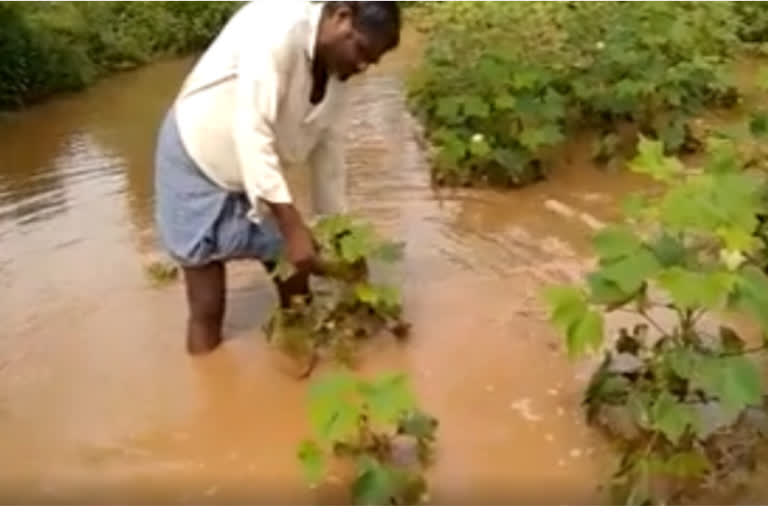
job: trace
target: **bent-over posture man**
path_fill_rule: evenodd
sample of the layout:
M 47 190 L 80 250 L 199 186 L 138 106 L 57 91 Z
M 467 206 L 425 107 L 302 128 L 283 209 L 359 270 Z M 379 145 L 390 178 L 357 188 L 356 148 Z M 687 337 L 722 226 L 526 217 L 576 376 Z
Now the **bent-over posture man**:
M 319 215 L 345 211 L 346 180 L 339 124 L 339 113 L 347 79 L 364 70 L 398 45 L 401 23 L 397 2 L 307 2 L 291 0 L 273 1 L 262 0 L 249 3 L 236 13 L 191 72 L 160 130 L 155 162 L 156 216 L 160 236 L 169 253 L 183 268 L 189 309 L 187 344 L 190 354 L 206 354 L 220 345 L 225 308 L 225 262 L 240 259 L 256 259 L 272 270 L 281 251 L 299 271 L 291 280 L 276 282 L 282 306 L 287 307 L 295 295 L 307 295 L 309 274 L 319 271 L 315 246 L 310 230 L 295 205 L 282 171 L 286 164 L 308 163 L 312 172 L 314 212 Z

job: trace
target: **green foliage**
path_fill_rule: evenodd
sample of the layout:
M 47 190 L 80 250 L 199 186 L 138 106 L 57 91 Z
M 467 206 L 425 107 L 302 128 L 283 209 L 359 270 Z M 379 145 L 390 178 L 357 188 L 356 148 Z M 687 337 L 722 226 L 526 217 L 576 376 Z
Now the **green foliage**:
M 351 486 L 352 499 L 356 505 L 413 505 L 425 502 L 427 487 L 423 472 L 431 461 L 438 422 L 417 409 L 415 398 L 404 375 L 397 374 L 380 376 L 372 380 L 364 380 L 348 374 L 332 374 L 317 381 L 310 390 L 309 414 L 315 438 L 301 443 L 298 452 L 299 460 L 309 481 L 315 485 L 321 482 L 327 471 L 327 460 L 330 454 L 353 460 L 357 468 L 356 477 Z
M 162 55 L 179 55 L 203 49 L 216 35 L 241 2 L 159 2 L 0 2 L 0 108 L 18 107 L 58 91 L 80 89 L 106 73 L 143 64 Z
M 146 275 L 150 282 L 155 286 L 161 286 L 176 281 L 179 275 L 179 267 L 174 263 L 166 261 L 155 261 L 146 265 L 144 269 Z
M 549 289 L 547 298 L 552 310 L 552 322 L 566 333 L 568 353 L 573 357 L 584 355 L 590 350 L 602 345 L 603 335 L 603 318 L 595 311 L 590 309 L 587 303 L 586 296 L 579 290 L 566 287 Z
M 758 218 L 765 216 L 766 181 L 751 170 L 743 154 L 736 151 L 737 141 L 720 138 L 709 141 L 707 157 L 700 168 L 688 168 L 677 159 L 665 156 L 660 141 L 642 140 L 631 168 L 665 185 L 663 192 L 635 198 L 624 224 L 606 228 L 593 238 L 599 265 L 582 286 L 552 288 L 546 293 L 553 323 L 564 335 L 569 354 L 578 355 L 605 350 L 604 360 L 587 389 L 584 403 L 588 419 L 618 439 L 624 457 L 611 485 L 615 499 L 627 504 L 680 503 L 691 497 L 686 493 L 708 482 L 727 486 L 735 473 L 753 468 L 755 445 L 765 437 L 766 403 L 760 369 L 748 353 L 764 349 L 760 346 L 752 347 L 728 326 L 714 328 L 701 322 L 701 318 L 735 310 L 753 318 L 768 337 L 768 278 L 759 266 L 766 262 L 764 241 L 760 238 Z M 622 328 L 616 341 L 607 347 L 603 336 L 603 316 L 617 309 L 640 318 L 630 329 Z
M 313 232 L 320 249 L 319 254 L 324 274 L 312 282 L 312 296 L 296 301 L 292 308 L 286 310 L 276 309 L 265 330 L 269 341 L 298 359 L 307 361 L 306 377 L 312 372 L 322 353 L 329 352 L 339 361 L 348 365 L 353 363 L 358 345 L 384 329 L 388 330 L 401 340 L 407 336 L 410 327 L 402 320 L 402 300 L 398 289 L 387 284 L 374 282 L 371 277 L 371 266 L 378 264 L 394 264 L 402 258 L 403 248 L 401 244 L 392 243 L 378 236 L 372 225 L 346 215 L 336 215 L 322 218 L 314 227 Z M 293 269 L 282 261 L 275 274 L 284 279 L 293 274 Z
M 567 137 L 584 127 L 596 127 L 602 135 L 594 156 L 603 162 L 611 159 L 621 146 L 618 127 L 629 120 L 642 133 L 660 139 L 663 152 L 677 152 L 695 147 L 687 121 L 704 107 L 732 102 L 736 93 L 729 80 L 725 68 L 742 46 L 737 35 L 744 26 L 743 17 L 728 3 L 677 4 L 672 2 L 653 3 L 589 2 L 434 2 L 418 8 L 430 36 L 423 67 L 413 75 L 410 85 L 411 104 L 425 125 L 435 150 L 434 175 L 439 183 L 467 185 L 479 181 L 502 185 L 522 185 L 541 178 L 554 151 Z
M 743 2 L 734 2 L 733 8 L 739 19 L 739 23 L 738 36 L 744 41 L 750 43 L 763 43 L 768 42 L 768 6 L 764 2 L 756 1 L 745 1 Z

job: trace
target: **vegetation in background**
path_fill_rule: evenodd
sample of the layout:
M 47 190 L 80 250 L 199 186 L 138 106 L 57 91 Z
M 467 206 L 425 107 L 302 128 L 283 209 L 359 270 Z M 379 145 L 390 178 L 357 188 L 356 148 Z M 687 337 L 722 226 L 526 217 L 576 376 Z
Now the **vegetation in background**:
M 350 493 L 355 505 L 418 505 L 428 500 L 424 471 L 431 461 L 438 421 L 419 410 L 405 375 L 384 375 L 369 381 L 345 374 L 335 374 L 320 379 L 311 387 L 309 411 L 315 438 L 302 443 L 298 451 L 298 457 L 310 482 L 315 485 L 321 483 L 328 471 L 329 456 L 352 461 L 356 469 Z
M 767 405 L 759 357 L 768 347 L 768 280 L 763 270 L 766 262 L 766 240 L 759 221 L 767 212 L 765 172 L 743 150 L 752 142 L 720 136 L 708 140 L 707 156 L 700 167 L 687 167 L 676 158 L 665 156 L 663 142 L 643 139 L 631 170 L 650 176 L 664 186 L 664 193 L 633 197 L 627 204 L 626 223 L 602 230 L 593 241 L 600 264 L 581 287 L 556 287 L 547 292 L 553 322 L 565 335 L 568 352 L 573 356 L 604 350 L 604 314 L 619 310 L 638 319 L 624 327 L 606 349 L 604 360 L 592 378 L 584 403 L 589 421 L 617 440 L 622 459 L 610 485 L 616 502 L 630 504 L 674 504 L 700 498 L 703 492 L 732 487 L 756 468 L 758 447 L 768 437 Z M 722 321 L 722 313 L 736 312 L 754 320 L 762 329 L 762 339 L 749 343 Z M 766 135 L 767 121 L 761 116 L 750 122 L 753 134 Z
M 741 40 L 746 43 L 755 46 L 760 53 L 766 54 L 765 42 L 768 42 L 768 3 L 757 1 L 745 1 L 743 2 L 734 2 L 733 7 L 736 14 L 739 18 L 740 26 L 739 25 L 738 35 Z
M 542 178 L 557 146 L 578 130 L 588 128 L 600 134 L 594 150 L 596 160 L 609 161 L 626 149 L 632 150 L 635 137 L 621 138 L 625 126 L 662 141 L 668 153 L 700 149 L 702 142 L 691 135 L 690 120 L 705 107 L 733 105 L 739 97 L 728 76 L 728 65 L 745 47 L 744 40 L 761 41 L 766 37 L 765 24 L 767 10 L 758 2 L 740 6 L 727 2 L 672 3 L 580 2 L 429 2 L 419 6 L 415 17 L 430 33 L 423 67 L 413 75 L 409 88 L 411 104 L 424 123 L 435 150 L 434 175 L 439 183 L 467 185 L 479 182 L 503 185 L 522 185 Z
M 374 264 L 393 264 L 402 257 L 402 245 L 381 239 L 370 224 L 345 215 L 334 215 L 322 219 L 312 228 L 319 247 L 319 257 L 324 266 L 324 277 L 312 280 L 312 297 L 298 299 L 289 310 L 276 309 L 266 328 L 269 341 L 296 358 L 307 363 L 305 377 L 311 374 L 322 353 L 330 353 L 336 360 L 349 365 L 353 363 L 360 343 L 384 329 L 391 331 L 398 339 L 407 336 L 409 327 L 402 319 L 402 305 L 399 290 L 391 286 L 373 282 L 371 269 Z M 283 278 L 290 276 L 295 269 L 282 261 L 276 273 Z
M 17 108 L 58 91 L 77 90 L 110 72 L 138 66 L 162 55 L 179 55 L 201 50 L 214 38 L 241 2 L 142 2 L 0 2 L 0 108 Z

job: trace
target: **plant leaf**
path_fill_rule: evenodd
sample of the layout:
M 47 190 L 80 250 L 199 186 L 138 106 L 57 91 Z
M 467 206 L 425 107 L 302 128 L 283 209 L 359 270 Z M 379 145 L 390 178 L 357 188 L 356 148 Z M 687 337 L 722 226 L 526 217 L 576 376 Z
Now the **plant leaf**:
M 630 164 L 630 169 L 634 172 L 641 174 L 645 174 L 659 181 L 668 183 L 681 174 L 683 170 L 683 165 L 678 159 L 666 157 L 664 153 L 664 146 L 662 142 L 658 141 L 654 141 L 641 136 L 638 148 L 638 155 Z
M 473 117 L 483 119 L 490 117 L 490 107 L 483 99 L 478 96 L 467 96 L 463 102 L 463 112 L 468 117 Z
M 664 233 L 652 243 L 651 249 L 662 267 L 667 268 L 677 266 L 683 266 L 687 258 L 687 252 L 685 246 L 675 237 L 667 233 Z
M 402 303 L 401 294 L 397 288 L 390 286 L 379 286 L 377 287 L 379 298 L 379 307 L 383 308 L 388 311 L 396 310 L 401 307 Z
M 739 276 L 734 299 L 737 309 L 749 314 L 759 322 L 762 328 L 764 333 L 768 334 L 768 278 L 759 268 L 752 266 L 748 266 L 743 268 Z
M 298 457 L 304 471 L 306 479 L 312 484 L 316 484 L 321 481 L 325 472 L 326 464 L 325 455 L 321 448 L 313 441 L 307 440 L 300 445 L 298 453 Z
M 359 401 L 356 396 L 357 380 L 347 374 L 331 374 L 317 381 L 310 390 L 310 420 L 317 437 L 325 441 L 336 441 L 343 440 L 355 433 L 361 413 Z
M 756 137 L 763 137 L 768 135 L 768 114 L 764 111 L 760 111 L 752 114 L 750 122 L 750 133 Z
M 545 292 L 545 299 L 549 306 L 551 314 L 551 321 L 561 330 L 566 331 L 583 316 L 587 312 L 588 308 L 583 292 L 579 288 L 564 286 L 550 287 Z
M 664 149 L 669 152 L 677 152 L 684 145 L 686 138 L 686 126 L 684 121 L 680 119 L 676 119 L 671 122 L 666 123 L 659 131 L 659 135 L 662 141 L 663 141 Z
M 403 259 L 405 248 L 405 243 L 382 243 L 375 252 L 374 257 L 386 263 L 395 263 Z
M 474 138 L 470 141 L 469 150 L 472 155 L 477 157 L 482 158 L 486 157 L 492 153 L 492 149 L 488 143 L 484 138 Z
M 724 428 L 732 426 L 738 420 L 742 411 L 727 407 L 717 402 L 707 402 L 709 403 L 697 404 L 691 406 L 694 416 L 694 421 L 693 425 L 695 433 L 700 440 L 705 441 L 718 431 Z
M 512 110 L 516 107 L 516 102 L 515 98 L 511 95 L 507 94 L 502 94 L 496 98 L 494 104 L 497 110 L 502 111 L 507 111 Z
M 627 218 L 633 219 L 634 218 L 641 218 L 648 209 L 648 199 L 641 194 L 635 193 L 626 197 L 622 202 L 622 211 Z
M 627 257 L 603 266 L 600 272 L 602 278 L 614 283 L 626 294 L 633 294 L 640 290 L 645 283 L 647 279 L 652 278 L 661 267 L 659 263 L 651 251 L 643 248 L 637 251 L 633 254 Z
M 359 475 L 354 483 L 352 487 L 352 493 L 355 504 L 359 506 L 384 506 L 391 505 L 391 502 L 397 494 L 397 476 L 393 470 L 383 465 L 376 460 L 370 457 L 363 457 L 359 465 Z
M 359 389 L 367 404 L 367 413 L 370 417 L 371 421 L 380 426 L 395 426 L 404 415 L 415 407 L 416 401 L 410 389 L 407 377 L 403 374 L 392 374 L 379 377 L 373 381 L 361 383 Z
M 558 143 L 564 138 L 561 130 L 557 124 L 548 124 L 540 127 L 525 128 L 519 137 L 520 144 L 527 149 L 534 152 L 543 146 L 550 146 Z
M 682 309 L 696 309 L 700 308 L 717 309 L 724 306 L 728 297 L 736 284 L 736 278 L 731 274 L 723 272 L 710 273 L 706 274 L 689 271 L 679 267 L 673 267 L 662 271 L 657 278 L 658 283 L 669 293 L 676 305 Z
M 745 356 L 736 357 L 702 357 L 690 382 L 693 387 L 701 390 L 719 400 L 725 407 L 735 410 L 740 410 L 747 406 L 755 406 L 762 403 L 763 393 L 763 387 L 760 372 L 757 366 Z
M 367 225 L 358 226 L 340 239 L 340 251 L 342 259 L 346 262 L 352 264 L 357 263 L 370 255 L 376 245 L 376 237 L 371 225 Z
M 675 454 L 666 461 L 664 465 L 664 472 L 669 475 L 679 478 L 698 478 L 705 474 L 711 467 L 707 458 L 701 453 L 695 450 L 691 450 Z
M 653 424 L 653 428 L 663 433 L 671 443 L 676 444 L 694 420 L 693 414 L 688 406 L 680 402 L 671 394 L 665 390 L 659 396 L 654 403 L 652 410 Z
M 437 103 L 437 108 L 435 114 L 437 118 L 449 124 L 453 124 L 458 122 L 461 120 L 460 115 L 460 111 L 462 103 L 462 98 L 453 96 L 440 98 Z
M 438 427 L 438 422 L 435 418 L 420 411 L 410 411 L 400 422 L 400 429 L 402 434 L 412 436 L 418 439 L 434 439 L 436 431 Z
M 635 294 L 627 294 L 613 282 L 607 279 L 598 272 L 587 275 L 586 279 L 590 290 L 590 294 L 589 301 L 595 304 L 606 306 L 610 309 L 620 307 L 631 301 L 635 296 Z
M 441 163 L 450 167 L 456 167 L 466 157 L 468 150 L 467 144 L 462 140 L 458 134 L 451 130 L 444 129 L 435 133 L 434 136 L 440 150 L 439 156 Z
M 593 239 L 593 245 L 598 255 L 602 261 L 608 262 L 631 256 L 642 247 L 643 242 L 638 236 L 625 226 L 611 226 L 600 231 Z
M 707 141 L 707 146 L 708 159 L 704 169 L 706 173 L 717 174 L 721 174 L 739 172 L 740 167 L 738 151 L 733 141 L 726 138 L 712 138 Z
M 684 348 L 678 348 L 667 351 L 664 355 L 664 362 L 669 370 L 670 370 L 681 379 L 686 380 L 690 380 L 694 376 L 700 356 L 691 350 Z
M 602 315 L 589 309 L 584 293 L 580 289 L 569 287 L 552 287 L 545 292 L 545 297 L 550 307 L 552 323 L 566 334 L 566 345 L 570 356 L 575 357 L 585 354 L 591 349 L 596 350 L 603 344 L 604 322 Z
M 567 343 L 569 355 L 575 357 L 585 354 L 591 349 L 596 350 L 602 346 L 604 333 L 604 321 L 603 316 L 594 311 L 588 311 L 568 332 L 568 336 Z
M 355 293 L 358 300 L 362 303 L 370 306 L 375 308 L 379 305 L 380 298 L 378 290 L 368 283 L 359 283 L 355 288 Z
M 635 422 L 643 428 L 651 428 L 653 419 L 652 414 L 652 408 L 654 404 L 653 398 L 649 393 L 644 391 L 632 390 L 629 395 L 627 402 L 627 405 L 631 412 Z

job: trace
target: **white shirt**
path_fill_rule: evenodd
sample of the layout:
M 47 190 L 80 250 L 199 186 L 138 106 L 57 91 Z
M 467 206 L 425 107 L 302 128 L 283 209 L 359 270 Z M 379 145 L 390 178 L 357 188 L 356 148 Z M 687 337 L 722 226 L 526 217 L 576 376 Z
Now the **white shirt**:
M 330 78 L 324 100 L 316 107 L 309 101 L 313 85 L 312 64 L 323 3 L 291 0 L 260 0 L 249 3 L 236 13 L 197 64 L 187 79 L 176 102 L 175 109 L 181 137 L 187 152 L 209 178 L 225 189 L 246 192 L 254 208 L 250 216 L 257 221 L 259 200 L 275 203 L 291 203 L 292 197 L 282 172 L 284 165 L 309 163 L 313 174 L 313 199 L 316 214 L 345 211 L 346 177 L 340 132 L 337 127 L 345 86 L 338 79 Z

